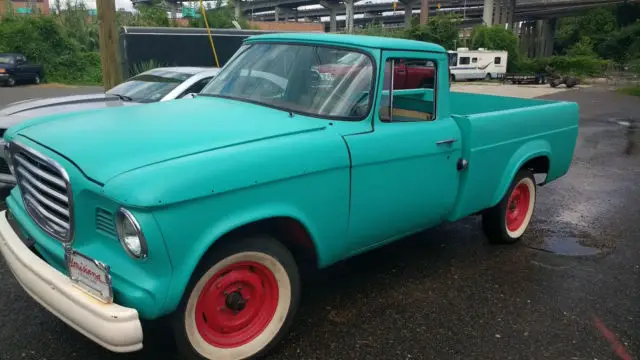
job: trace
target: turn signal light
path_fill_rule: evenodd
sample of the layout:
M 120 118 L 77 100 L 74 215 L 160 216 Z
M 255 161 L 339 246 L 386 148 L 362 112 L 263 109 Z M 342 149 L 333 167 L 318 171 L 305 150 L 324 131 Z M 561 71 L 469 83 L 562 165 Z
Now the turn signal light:
M 4 68 L 0 68 L 0 73 L 6 73 L 6 70 Z

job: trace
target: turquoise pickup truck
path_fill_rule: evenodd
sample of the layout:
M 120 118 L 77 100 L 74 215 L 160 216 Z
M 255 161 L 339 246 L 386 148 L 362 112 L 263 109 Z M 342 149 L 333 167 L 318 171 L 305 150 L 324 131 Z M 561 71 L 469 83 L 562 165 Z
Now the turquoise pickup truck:
M 0 249 L 5 260 L 22 287 L 49 311 L 92 340 L 113 352 L 131 352 L 143 348 L 142 321 L 163 318 L 173 327 L 181 359 L 245 359 L 263 356 L 282 338 L 293 323 L 300 298 L 300 272 L 320 268 L 447 221 L 481 214 L 483 231 L 492 243 L 515 243 L 530 225 L 538 186 L 564 176 L 570 167 L 578 133 L 579 107 L 574 103 L 501 97 L 450 92 L 447 53 L 440 45 L 406 40 L 348 35 L 291 33 L 260 35 L 248 39 L 220 72 L 197 97 L 141 106 L 94 110 L 31 119 L 7 130 L 5 153 L 17 184 L 6 201 L 8 208 L 0 218 Z M 434 88 L 394 89 L 397 64 L 428 62 L 435 64 Z M 328 76 L 325 70 L 342 57 L 353 54 L 356 59 Z

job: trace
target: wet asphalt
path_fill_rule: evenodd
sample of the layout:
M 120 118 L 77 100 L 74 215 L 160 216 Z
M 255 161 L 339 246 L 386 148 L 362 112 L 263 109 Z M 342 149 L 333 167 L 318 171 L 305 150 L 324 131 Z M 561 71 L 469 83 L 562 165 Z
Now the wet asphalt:
M 581 105 L 580 134 L 572 167 L 565 177 L 539 189 L 537 206 L 531 227 L 522 242 L 509 246 L 489 245 L 482 234 L 478 217 L 471 217 L 455 223 L 448 223 L 331 267 L 305 282 L 299 316 L 290 333 L 267 359 L 632 359 L 640 356 L 640 129 L 633 134 L 625 124 L 640 126 L 640 100 L 600 89 L 592 88 L 573 90 L 545 97 L 550 99 L 576 101 Z M 174 347 L 166 332 L 157 326 L 150 326 L 145 336 L 145 349 L 137 353 L 124 355 L 109 353 L 77 333 L 45 310 L 27 295 L 14 280 L 4 262 L 0 260 L 0 359 L 68 360 L 73 359 L 168 359 L 174 357 Z M 36 88 L 0 89 L 0 103 L 7 102 L 7 90 L 17 98 L 35 97 Z

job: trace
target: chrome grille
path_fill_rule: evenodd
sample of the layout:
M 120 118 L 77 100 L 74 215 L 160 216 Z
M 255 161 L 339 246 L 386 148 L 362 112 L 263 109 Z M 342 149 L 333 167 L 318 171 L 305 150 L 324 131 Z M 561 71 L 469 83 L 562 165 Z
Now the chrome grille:
M 63 168 L 51 159 L 44 156 L 36 151 L 18 143 L 12 142 L 10 148 L 16 179 L 21 192 L 25 208 L 34 221 L 47 233 L 53 237 L 65 243 L 72 241 L 72 209 L 70 188 L 67 175 Z

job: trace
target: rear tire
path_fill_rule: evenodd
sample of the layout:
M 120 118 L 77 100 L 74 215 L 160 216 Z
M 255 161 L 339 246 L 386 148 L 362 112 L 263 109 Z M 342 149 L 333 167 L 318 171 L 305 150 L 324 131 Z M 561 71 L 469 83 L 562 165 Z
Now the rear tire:
M 498 204 L 484 212 L 482 219 L 483 230 L 491 243 L 502 244 L 510 244 L 518 242 L 529 226 L 535 208 L 536 196 L 536 188 L 535 179 L 531 171 L 524 169 L 517 173 L 507 192 Z
M 300 282 L 298 268 L 292 255 L 286 247 L 271 237 L 257 236 L 240 239 L 235 239 L 218 246 L 204 256 L 191 278 L 180 304 L 173 317 L 173 327 L 181 359 L 226 359 L 230 360 L 253 359 L 263 356 L 288 332 L 297 311 L 300 295 Z
M 33 80 L 33 82 L 35 85 L 39 85 L 41 83 L 41 79 L 39 75 L 36 75 Z

